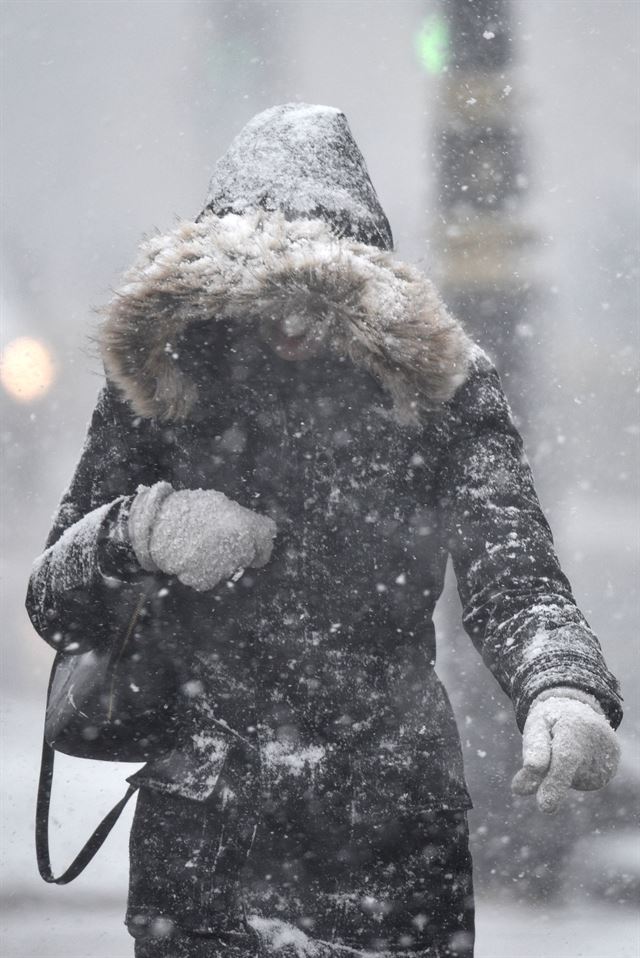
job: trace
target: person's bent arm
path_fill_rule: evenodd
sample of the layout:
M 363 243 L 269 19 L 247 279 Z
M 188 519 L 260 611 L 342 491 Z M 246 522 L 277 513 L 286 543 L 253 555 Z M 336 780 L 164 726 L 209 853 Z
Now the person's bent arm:
M 121 601 L 119 585 L 136 579 L 144 574 L 129 543 L 127 531 L 128 514 L 138 483 L 154 480 L 145 464 L 139 420 L 135 420 L 108 384 L 100 393 L 90 424 L 81 457 L 70 485 L 57 510 L 44 553 L 36 560 L 30 577 L 26 605 L 32 624 L 41 637 L 58 650 L 82 652 L 98 646 L 113 633 L 113 611 Z

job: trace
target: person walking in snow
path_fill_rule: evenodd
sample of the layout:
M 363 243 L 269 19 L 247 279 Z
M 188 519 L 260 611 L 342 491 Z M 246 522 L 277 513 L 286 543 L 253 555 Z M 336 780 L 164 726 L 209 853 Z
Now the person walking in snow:
M 536 794 L 541 810 L 554 811 L 569 789 L 601 788 L 616 770 L 621 704 L 618 687 L 562 573 L 496 368 L 445 308 L 429 280 L 394 256 L 392 234 L 343 113 L 329 107 L 291 104 L 268 109 L 251 120 L 216 166 L 206 207 L 196 220 L 149 239 L 107 311 L 100 343 L 107 374 L 75 475 L 31 578 L 27 603 L 34 627 L 56 649 L 86 650 L 110 644 L 143 592 L 134 638 L 152 648 L 176 688 L 173 742 L 131 778 L 140 788 L 132 831 L 128 923 L 138 958 L 219 956 L 473 955 L 473 897 L 466 814 L 470 806 L 453 712 L 435 670 L 434 609 L 451 555 L 463 606 L 463 625 L 514 708 L 524 739 L 524 766 L 513 781 L 516 792 Z

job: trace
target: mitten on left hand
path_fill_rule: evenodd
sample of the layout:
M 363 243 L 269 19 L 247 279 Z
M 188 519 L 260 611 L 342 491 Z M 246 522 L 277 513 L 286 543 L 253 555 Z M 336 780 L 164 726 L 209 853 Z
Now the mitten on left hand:
M 596 790 L 607 784 L 617 770 L 620 748 L 613 730 L 593 697 L 574 689 L 555 688 L 542 693 L 533 702 L 526 721 L 523 734 L 523 768 L 513 777 L 512 790 L 517 794 L 524 795 L 536 793 L 537 804 L 542 811 L 549 813 L 555 812 L 571 787 L 580 790 Z

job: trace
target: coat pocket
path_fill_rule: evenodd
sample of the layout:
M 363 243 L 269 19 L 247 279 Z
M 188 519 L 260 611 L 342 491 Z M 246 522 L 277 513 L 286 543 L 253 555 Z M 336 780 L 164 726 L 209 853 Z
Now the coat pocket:
M 242 922 L 240 887 L 240 871 L 246 860 L 255 826 L 249 804 L 224 786 L 207 801 L 195 801 L 147 787 L 141 787 L 133 824 L 130 843 L 130 881 L 126 924 L 135 938 L 171 936 L 184 932 L 201 935 L 214 935 L 237 930 Z
M 178 745 L 160 758 L 148 763 L 126 781 L 144 788 L 194 801 L 201 802 L 208 800 L 222 787 L 221 778 L 229 756 L 235 744 L 232 739 L 221 734 L 213 733 L 198 733 L 189 740 Z
M 418 693 L 407 701 L 403 710 L 390 715 L 384 732 L 374 737 L 354 757 L 354 782 L 356 815 L 363 820 L 388 820 L 398 815 L 410 817 L 423 810 L 468 809 L 473 806 L 465 783 L 460 741 L 451 707 L 445 690 L 434 671 L 430 671 L 422 679 Z M 391 689 L 391 698 L 397 702 L 400 697 L 397 689 Z

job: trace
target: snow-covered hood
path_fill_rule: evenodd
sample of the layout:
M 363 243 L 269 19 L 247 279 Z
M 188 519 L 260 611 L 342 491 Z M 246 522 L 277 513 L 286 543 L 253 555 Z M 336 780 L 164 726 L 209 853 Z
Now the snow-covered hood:
M 448 314 L 432 285 L 419 271 L 393 258 L 391 231 L 343 113 L 330 107 L 290 104 L 266 110 L 249 122 L 215 168 L 206 207 L 196 222 L 185 222 L 169 233 L 148 239 L 108 308 L 101 334 L 101 348 L 108 375 L 119 385 L 139 415 L 169 420 L 188 417 L 198 398 L 196 383 L 181 366 L 176 344 L 191 324 L 220 320 L 242 323 L 291 319 L 308 327 L 321 322 L 330 349 L 372 373 L 391 395 L 401 420 L 418 422 L 420 409 L 431 409 L 450 398 L 467 373 L 471 345 L 459 323 Z
M 249 121 L 214 168 L 205 210 L 220 215 L 261 210 L 283 212 L 288 219 L 319 218 L 329 222 L 334 233 L 389 250 L 393 248 L 392 232 L 369 176 L 365 161 L 352 135 L 345 115 L 337 108 L 303 103 L 288 103 L 265 110 Z

